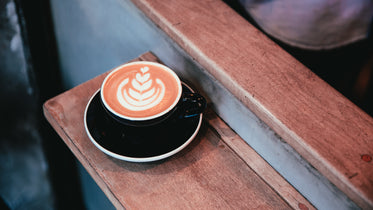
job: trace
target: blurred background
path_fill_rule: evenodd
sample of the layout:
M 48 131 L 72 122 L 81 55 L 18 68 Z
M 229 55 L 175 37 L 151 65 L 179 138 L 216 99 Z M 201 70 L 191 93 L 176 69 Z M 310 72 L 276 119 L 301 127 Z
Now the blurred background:
M 114 209 L 84 169 L 79 164 L 63 142 L 45 120 L 42 111 L 42 104 L 48 99 L 102 73 L 147 51 L 153 51 L 162 59 L 176 59 L 169 55 L 175 51 L 170 41 L 157 32 L 134 6 L 127 0 L 61 0 L 0 0 L 0 78 L 1 82 L 0 95 L 1 99 L 0 138 L 0 209 Z M 322 78 L 372 116 L 373 100 L 372 72 L 373 66 L 372 38 L 360 41 L 351 45 L 331 50 L 315 51 L 304 50 L 289 46 L 271 37 L 276 42 Z M 256 25 L 255 21 L 249 16 L 238 1 L 226 0 L 229 5 L 249 21 Z
M 74 169 L 75 161 L 70 152 L 44 120 L 41 109 L 43 101 L 61 92 L 62 88 L 59 76 L 58 60 L 48 1 L 26 1 L 0 0 L 0 76 L 1 84 L 0 93 L 1 101 L 0 110 L 1 114 L 0 123 L 0 187 L 1 209 L 54 209 L 58 206 L 64 209 L 74 203 L 79 209 L 83 208 L 77 173 Z

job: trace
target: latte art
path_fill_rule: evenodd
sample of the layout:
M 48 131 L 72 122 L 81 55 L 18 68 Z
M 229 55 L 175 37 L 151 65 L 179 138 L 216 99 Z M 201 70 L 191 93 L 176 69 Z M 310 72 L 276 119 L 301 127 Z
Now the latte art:
M 164 97 L 165 93 L 165 86 L 161 79 L 156 78 L 154 83 L 149 72 L 148 74 L 149 68 L 145 67 L 141 68 L 141 72 L 136 74 L 135 78 L 131 79 L 127 77 L 119 86 L 117 92 L 117 99 L 124 108 L 135 111 L 140 111 L 152 108 L 160 103 Z
M 152 119 L 161 116 L 174 108 L 180 99 L 182 90 L 180 80 L 174 72 L 168 68 L 160 64 L 149 62 L 134 62 L 132 63 L 126 64 L 115 69 L 105 78 L 101 88 L 101 98 L 106 108 L 114 114 L 122 118 L 130 120 L 143 120 Z

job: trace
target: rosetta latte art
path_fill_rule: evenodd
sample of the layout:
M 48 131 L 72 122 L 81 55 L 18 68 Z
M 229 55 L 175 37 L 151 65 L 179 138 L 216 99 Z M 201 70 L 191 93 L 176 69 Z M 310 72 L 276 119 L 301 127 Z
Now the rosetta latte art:
M 162 100 L 165 94 L 165 85 L 160 79 L 156 78 L 152 78 L 148 67 L 144 67 L 140 69 L 140 72 L 136 73 L 135 78 L 127 78 L 122 81 L 118 87 L 117 92 L 117 99 L 122 106 L 130 110 L 137 111 L 141 111 L 149 109 L 154 107 L 159 104 Z

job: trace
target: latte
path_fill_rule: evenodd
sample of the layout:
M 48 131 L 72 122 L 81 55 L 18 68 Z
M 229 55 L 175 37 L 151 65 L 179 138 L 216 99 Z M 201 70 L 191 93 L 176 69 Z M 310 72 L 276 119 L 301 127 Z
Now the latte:
M 181 83 L 179 78 L 172 70 L 165 66 L 160 64 L 151 62 L 140 61 L 130 63 L 120 66 L 112 71 L 105 79 L 101 87 L 101 98 L 104 105 L 108 110 L 118 117 L 130 120 L 148 120 L 157 118 L 165 114 L 175 107 L 181 97 L 182 91 Z

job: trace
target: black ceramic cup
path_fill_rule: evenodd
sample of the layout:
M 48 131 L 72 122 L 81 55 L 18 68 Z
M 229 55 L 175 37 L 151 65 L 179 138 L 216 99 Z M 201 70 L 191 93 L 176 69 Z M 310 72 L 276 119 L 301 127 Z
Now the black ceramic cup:
M 120 123 L 127 126 L 143 127 L 156 125 L 161 123 L 170 122 L 174 120 L 191 117 L 201 114 L 206 107 L 206 100 L 201 94 L 183 90 L 181 81 L 174 71 L 163 65 L 153 62 L 139 61 L 125 64 L 116 68 L 107 76 L 102 84 L 100 92 L 100 97 L 102 105 L 108 114 L 114 119 Z

